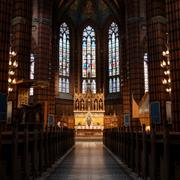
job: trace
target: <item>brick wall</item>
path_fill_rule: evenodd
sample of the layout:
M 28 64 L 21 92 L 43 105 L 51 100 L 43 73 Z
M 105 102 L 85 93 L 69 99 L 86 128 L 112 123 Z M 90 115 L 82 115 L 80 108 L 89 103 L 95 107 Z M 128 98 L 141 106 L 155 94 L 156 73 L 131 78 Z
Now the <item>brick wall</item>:
M 172 103 L 173 121 L 173 127 L 175 131 L 180 131 L 180 30 L 179 32 L 180 28 L 180 1 L 178 0 L 168 0 L 167 3 L 167 8 L 169 33 L 170 53 L 171 66 L 172 84 L 172 94 L 171 92 L 172 99 Z
M 12 1 L 10 0 L 0 0 L 0 92 L 4 94 L 7 94 L 8 84 L 8 75 L 7 77 L 8 71 L 9 53 L 10 35 L 10 23 L 11 15 Z
M 162 51 L 164 50 L 166 41 L 167 21 L 166 16 L 166 12 L 165 1 L 161 0 L 162 1 L 148 0 L 147 3 L 147 27 L 148 47 L 148 56 L 149 66 L 148 64 L 149 70 L 149 85 L 150 103 L 156 101 L 160 102 L 161 120 L 161 126 L 166 119 L 165 104 L 168 99 L 169 94 L 167 93 L 166 92 L 164 87 L 162 84 L 163 75 L 163 71 L 160 65 L 160 61 L 162 60 Z

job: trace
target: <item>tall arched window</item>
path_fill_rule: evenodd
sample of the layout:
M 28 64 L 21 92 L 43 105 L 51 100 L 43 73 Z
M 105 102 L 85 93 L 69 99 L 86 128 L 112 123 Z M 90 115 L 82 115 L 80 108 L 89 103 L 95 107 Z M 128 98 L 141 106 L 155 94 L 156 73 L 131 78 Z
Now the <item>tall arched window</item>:
M 31 53 L 30 56 L 30 79 L 33 80 L 34 80 L 34 76 L 35 66 L 35 59 L 34 54 Z M 34 88 L 31 87 L 30 90 L 30 94 L 28 95 L 33 96 L 34 94 Z
M 84 29 L 83 33 L 82 42 L 82 90 L 84 94 L 88 89 L 92 91 L 94 93 L 96 93 L 96 40 L 95 33 L 94 29 L 90 26 L 88 26 Z
M 144 55 L 144 86 L 145 92 L 148 92 L 149 90 L 149 86 L 148 73 L 148 55 L 146 52 Z
M 108 53 L 109 55 L 108 60 L 109 78 L 109 93 L 115 93 L 120 91 L 120 86 L 119 71 L 120 67 L 119 66 L 119 58 L 120 60 L 119 53 L 119 36 L 118 27 L 116 23 L 112 22 L 112 23 L 109 28 L 109 32 L 108 47 Z
M 62 93 L 69 93 L 69 79 L 70 61 L 70 35 L 69 28 L 66 23 L 62 23 L 60 27 L 59 34 L 60 37 L 59 42 L 59 92 Z

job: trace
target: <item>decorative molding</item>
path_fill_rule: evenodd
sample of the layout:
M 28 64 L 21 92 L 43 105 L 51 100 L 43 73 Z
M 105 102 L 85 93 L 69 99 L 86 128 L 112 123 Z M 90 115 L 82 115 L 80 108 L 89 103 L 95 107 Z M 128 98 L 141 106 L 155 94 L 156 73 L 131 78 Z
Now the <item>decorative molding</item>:
M 151 18 L 151 22 L 154 23 L 158 23 L 167 24 L 168 22 L 167 18 L 166 18 L 162 16 L 155 16 Z
M 138 22 L 143 22 L 141 21 L 145 22 L 145 18 L 143 17 L 131 17 L 127 19 L 127 22 L 128 24 Z
M 27 19 L 26 18 L 21 16 L 18 16 L 16 17 L 11 20 L 11 24 L 13 25 L 20 24 L 26 24 L 27 23 Z
M 58 94 L 60 95 L 56 98 L 67 100 L 73 100 L 73 98 L 71 94 L 61 93 Z
M 50 19 L 44 18 L 34 18 L 33 17 L 32 22 L 33 25 L 38 24 L 42 24 L 50 26 L 52 26 L 52 21 Z

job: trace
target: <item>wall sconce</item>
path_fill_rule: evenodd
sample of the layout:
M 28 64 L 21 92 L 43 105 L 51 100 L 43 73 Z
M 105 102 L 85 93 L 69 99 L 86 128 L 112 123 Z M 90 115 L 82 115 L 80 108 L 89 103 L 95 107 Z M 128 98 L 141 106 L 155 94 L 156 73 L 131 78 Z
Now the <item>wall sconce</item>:
M 171 79 L 170 64 L 170 57 L 169 48 L 168 37 L 168 33 L 166 33 L 167 37 L 166 50 L 165 49 L 162 53 L 163 58 L 160 63 L 161 68 L 163 69 L 164 75 L 163 80 L 162 78 L 162 83 L 165 87 L 166 92 L 171 93 Z
M 12 92 L 13 90 L 13 85 L 16 84 L 15 71 L 18 66 L 18 64 L 16 60 L 16 53 L 15 51 L 11 51 L 11 47 L 9 53 L 9 64 L 8 79 L 8 92 Z

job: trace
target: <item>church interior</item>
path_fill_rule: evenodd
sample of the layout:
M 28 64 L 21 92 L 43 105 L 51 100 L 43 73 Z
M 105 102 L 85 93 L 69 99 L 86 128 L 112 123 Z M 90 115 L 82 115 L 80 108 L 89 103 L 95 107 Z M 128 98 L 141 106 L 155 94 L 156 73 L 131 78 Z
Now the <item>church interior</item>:
M 0 0 L 0 180 L 46 180 L 67 179 L 90 180 L 140 179 L 163 180 L 180 180 L 180 44 L 180 0 Z M 57 165 L 54 171 L 48 171 Z M 49 176 L 43 176 L 48 172 Z

